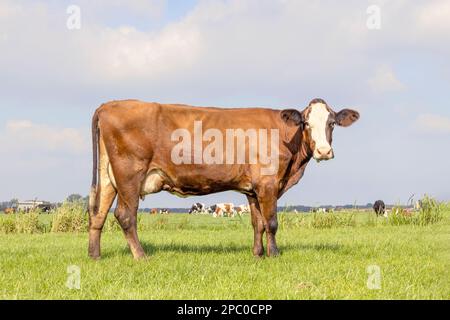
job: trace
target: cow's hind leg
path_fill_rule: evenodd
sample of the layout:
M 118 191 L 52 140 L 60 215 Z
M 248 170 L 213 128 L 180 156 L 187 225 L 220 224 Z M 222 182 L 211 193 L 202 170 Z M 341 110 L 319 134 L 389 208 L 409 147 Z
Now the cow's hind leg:
M 110 182 L 109 184 L 99 186 L 97 194 L 97 198 L 98 208 L 97 206 L 90 212 L 89 217 L 89 256 L 94 259 L 100 258 L 100 245 L 101 233 L 108 214 L 117 193 L 115 189 Z
M 138 238 L 137 231 L 137 212 L 139 200 L 139 196 L 135 199 L 130 199 L 129 196 L 126 200 L 119 195 L 117 207 L 115 211 L 115 215 L 124 233 L 130 249 L 135 259 L 140 259 L 145 257 L 145 253 L 142 247 Z
M 90 203 L 89 218 L 89 247 L 88 252 L 89 256 L 95 259 L 100 258 L 101 251 L 100 249 L 101 233 L 109 211 L 117 194 L 117 192 L 110 177 L 108 172 L 109 160 L 104 144 L 103 139 L 99 139 L 99 146 L 100 155 L 99 160 L 99 184 L 91 192 L 90 199 L 91 205 Z
M 118 196 L 117 207 L 115 211 L 115 215 L 124 233 L 124 234 L 134 258 L 139 259 L 145 257 L 145 253 L 139 241 L 137 233 L 137 212 L 139 204 L 139 198 L 142 184 L 145 177 L 145 164 L 131 162 L 127 164 L 126 160 L 122 159 L 122 165 L 115 170 L 113 168 L 117 185 Z M 136 170 L 130 170 L 130 168 L 136 168 Z
M 256 257 L 262 257 L 264 254 L 264 249 L 263 245 L 262 238 L 264 231 L 264 225 L 261 212 L 260 211 L 259 204 L 256 198 L 249 196 L 247 196 L 249 203 L 251 214 L 251 219 L 254 230 L 254 238 L 253 255 Z

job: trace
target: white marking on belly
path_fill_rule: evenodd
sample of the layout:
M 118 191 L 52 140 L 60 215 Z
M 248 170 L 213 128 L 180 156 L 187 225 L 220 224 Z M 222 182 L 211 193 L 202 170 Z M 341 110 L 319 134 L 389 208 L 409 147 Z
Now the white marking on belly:
M 106 176 L 102 176 L 102 181 L 100 182 L 104 185 L 106 185 L 110 182 L 116 190 L 117 189 L 117 185 L 116 182 L 112 169 L 111 163 L 108 163 L 107 170 L 108 175 Z
M 141 191 L 141 196 L 144 196 L 148 194 L 155 193 L 156 193 L 162 190 L 164 183 L 164 176 L 163 174 L 160 170 L 156 169 L 155 170 L 151 170 L 148 174 L 142 186 Z
M 244 183 L 241 185 L 240 186 L 241 189 L 245 191 L 251 191 L 253 190 L 253 186 L 251 182 L 248 182 Z

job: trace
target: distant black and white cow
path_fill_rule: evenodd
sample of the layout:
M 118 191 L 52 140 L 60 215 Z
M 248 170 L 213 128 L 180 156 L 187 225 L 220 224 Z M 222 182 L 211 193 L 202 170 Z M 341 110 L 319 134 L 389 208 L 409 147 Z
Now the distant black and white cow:
M 205 204 L 201 203 L 194 203 L 189 211 L 189 214 L 208 214 L 208 210 Z
M 378 216 L 383 215 L 386 213 L 386 208 L 385 203 L 381 200 L 377 200 L 373 206 L 373 208 L 375 212 Z
M 215 204 L 207 208 L 208 213 L 210 214 L 214 214 L 217 208 L 217 204 L 216 206 Z

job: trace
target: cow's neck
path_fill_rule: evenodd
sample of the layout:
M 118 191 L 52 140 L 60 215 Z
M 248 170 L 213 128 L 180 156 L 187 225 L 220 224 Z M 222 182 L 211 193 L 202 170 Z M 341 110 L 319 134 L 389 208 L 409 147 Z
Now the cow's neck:
M 313 152 L 310 147 L 310 144 L 303 132 L 299 132 L 298 137 L 294 143 L 294 147 L 297 152 L 293 153 L 292 159 L 289 167 L 286 173 L 285 181 L 286 181 L 283 188 L 280 192 L 280 196 L 283 194 L 293 186 L 298 183 L 301 178 L 302 178 L 307 165 L 312 158 Z
M 300 146 L 298 150 L 299 150 L 293 157 L 293 163 L 291 172 L 291 176 L 294 176 L 300 172 L 301 172 L 301 174 L 298 178 L 298 180 L 294 183 L 297 183 L 300 178 L 301 178 L 306 167 L 312 158 L 313 154 L 313 150 L 310 149 L 310 145 L 309 141 L 306 141 L 306 139 L 302 138 L 300 142 Z

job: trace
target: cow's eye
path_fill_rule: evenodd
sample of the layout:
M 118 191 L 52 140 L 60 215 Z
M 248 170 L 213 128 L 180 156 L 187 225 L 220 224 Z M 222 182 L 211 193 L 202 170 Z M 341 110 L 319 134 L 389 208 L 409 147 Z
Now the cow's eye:
M 308 122 L 304 122 L 304 126 L 307 127 L 309 127 L 310 126 Z
M 334 128 L 336 126 L 336 122 L 335 121 L 331 121 L 333 122 L 330 122 L 329 126 L 330 124 L 330 127 Z

